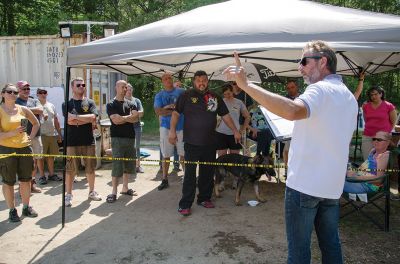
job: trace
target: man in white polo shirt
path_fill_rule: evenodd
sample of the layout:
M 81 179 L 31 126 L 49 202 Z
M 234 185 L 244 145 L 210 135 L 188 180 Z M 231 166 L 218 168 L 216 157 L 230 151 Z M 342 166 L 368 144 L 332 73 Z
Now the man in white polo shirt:
M 310 241 L 313 228 L 315 228 L 322 255 L 322 263 L 343 263 L 340 241 L 338 231 L 339 207 L 339 201 L 343 188 L 349 151 L 349 144 L 353 133 L 357 115 L 357 103 L 353 95 L 343 83 L 341 77 L 335 74 L 337 61 L 334 51 L 323 41 L 313 41 L 306 44 L 298 68 L 308 86 L 303 94 L 293 101 L 265 90 L 247 81 L 246 74 L 236 54 L 236 65 L 228 67 L 225 71 L 229 78 L 234 78 L 239 86 L 247 93 L 270 111 L 284 118 L 295 121 L 289 154 L 288 173 L 285 201 L 285 212 L 288 247 L 288 263 L 310 263 L 311 259 Z

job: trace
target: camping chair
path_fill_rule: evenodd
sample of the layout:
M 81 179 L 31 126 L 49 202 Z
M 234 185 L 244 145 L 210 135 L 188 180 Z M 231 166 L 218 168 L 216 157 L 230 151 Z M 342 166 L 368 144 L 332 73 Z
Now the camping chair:
M 349 193 L 343 193 L 342 197 L 345 201 L 341 206 L 341 214 L 340 218 L 343 218 L 355 212 L 359 212 L 360 214 L 364 216 L 385 232 L 389 231 L 390 202 L 390 172 L 386 172 L 381 176 L 373 179 L 367 180 L 359 180 L 354 177 L 345 179 L 351 182 L 371 182 L 382 179 L 383 180 L 382 185 L 376 192 L 367 193 L 367 197 L 368 201 L 366 202 L 359 201 L 357 194 L 356 196 L 356 200 L 351 199 Z M 373 206 L 379 210 L 377 211 L 383 214 L 383 223 L 377 219 L 377 212 L 367 212 L 366 207 L 370 208 Z M 392 168 L 392 156 L 389 160 L 388 168 Z M 393 156 L 392 150 L 389 155 Z M 382 205 L 381 199 L 385 203 Z M 350 207 L 350 209 L 346 208 Z

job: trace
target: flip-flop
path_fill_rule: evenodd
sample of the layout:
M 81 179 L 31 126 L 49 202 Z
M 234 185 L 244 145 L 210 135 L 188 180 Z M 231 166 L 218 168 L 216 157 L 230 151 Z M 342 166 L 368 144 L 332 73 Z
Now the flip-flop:
M 106 199 L 107 203 L 114 203 L 117 199 L 116 195 L 114 194 L 109 194 Z
M 137 196 L 137 195 L 136 191 L 132 190 L 133 189 L 129 189 L 125 192 L 120 192 L 120 194 L 124 195 L 133 196 Z

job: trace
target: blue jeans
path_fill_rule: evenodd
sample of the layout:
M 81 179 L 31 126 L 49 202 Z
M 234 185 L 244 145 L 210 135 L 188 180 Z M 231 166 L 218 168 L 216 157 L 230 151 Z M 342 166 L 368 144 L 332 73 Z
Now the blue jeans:
M 344 188 L 343 192 L 349 193 L 353 193 L 357 194 L 364 193 L 372 192 L 374 191 L 370 189 L 367 184 L 363 183 L 350 182 L 346 181 L 345 180 Z
M 311 238 L 311 234 L 314 226 L 318 239 L 319 245 L 322 255 L 322 264 L 339 264 L 343 263 L 340 240 L 338 231 L 339 209 L 339 199 L 328 199 L 315 197 L 304 194 L 286 186 L 285 201 L 285 210 L 286 228 L 288 247 L 288 258 L 287 263 L 292 264 L 296 263 L 301 264 L 311 263 L 311 252 L 310 248 Z

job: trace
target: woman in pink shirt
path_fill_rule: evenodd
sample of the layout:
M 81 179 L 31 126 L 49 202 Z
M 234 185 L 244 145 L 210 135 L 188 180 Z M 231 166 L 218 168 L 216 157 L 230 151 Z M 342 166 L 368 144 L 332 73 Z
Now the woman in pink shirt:
M 365 128 L 363 133 L 362 144 L 362 152 L 365 161 L 367 159 L 368 155 L 372 148 L 372 139 L 377 132 L 380 131 L 391 132 L 395 126 L 397 113 L 394 105 L 389 102 L 385 100 L 384 91 L 381 87 L 377 86 L 373 86 L 367 91 L 367 95 L 369 99 L 368 102 L 364 103 L 362 107 L 365 124 Z

